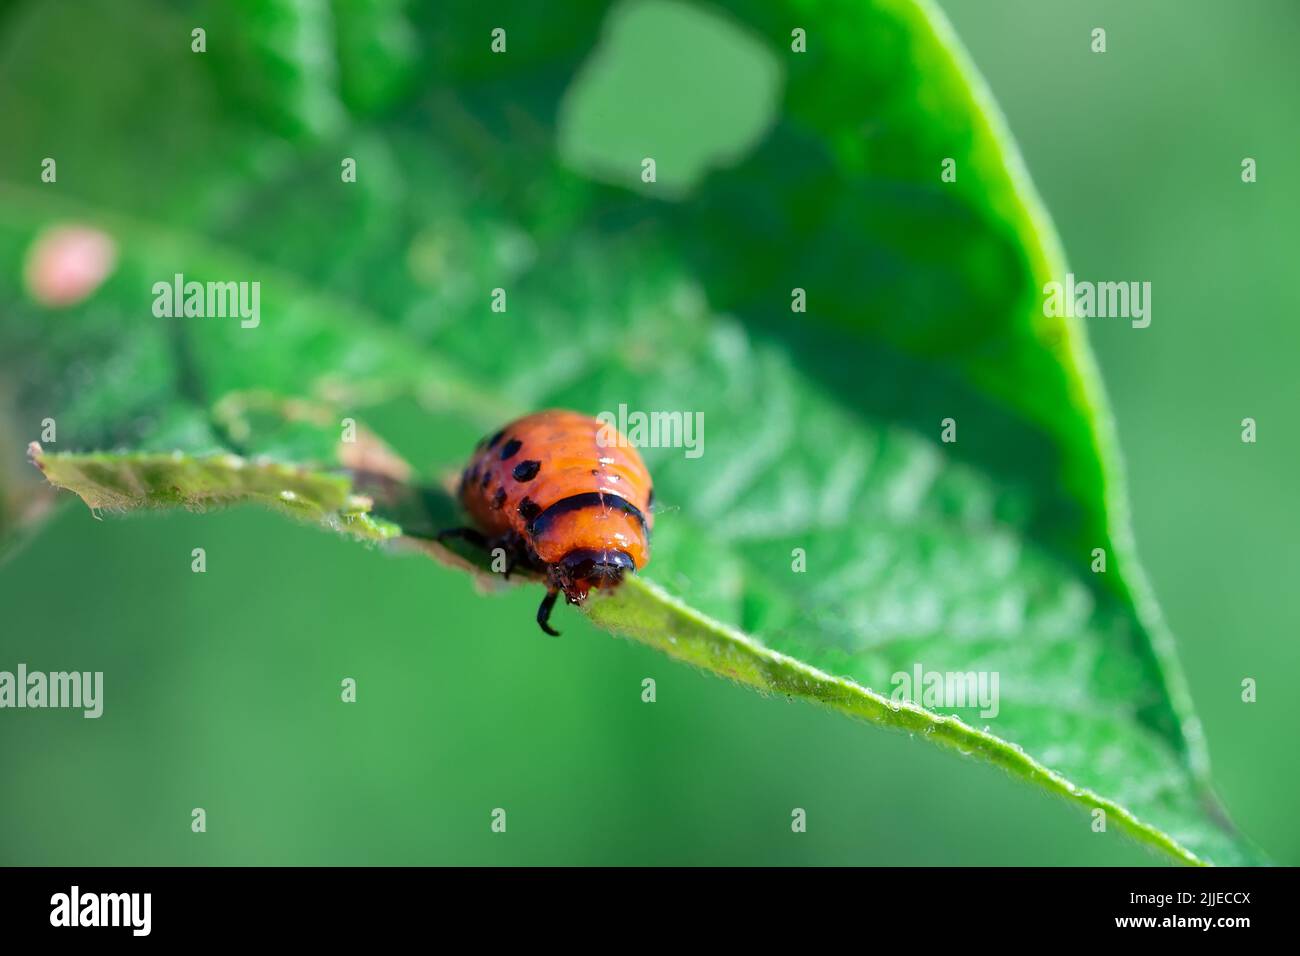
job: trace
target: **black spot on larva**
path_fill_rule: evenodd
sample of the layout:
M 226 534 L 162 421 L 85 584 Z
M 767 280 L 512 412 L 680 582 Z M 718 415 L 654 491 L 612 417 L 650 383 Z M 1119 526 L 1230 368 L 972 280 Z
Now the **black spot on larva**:
M 531 521 L 542 513 L 542 508 L 525 496 L 518 506 L 518 514 L 526 521 Z
M 491 471 L 485 468 L 481 479 L 480 488 L 485 491 L 491 479 Z
M 591 475 L 594 476 L 599 476 L 600 472 L 599 469 L 592 469 L 591 471 Z
M 514 468 L 512 474 L 514 479 L 519 482 L 527 482 L 532 480 L 539 472 L 541 465 L 540 461 L 534 460 L 526 460 L 518 463 Z
M 507 460 L 514 456 L 522 447 L 522 443 L 518 440 L 512 438 L 503 445 L 501 450 L 500 459 L 503 461 Z
M 490 449 L 495 447 L 500 441 L 504 435 L 504 431 L 499 431 L 489 438 L 487 441 L 487 447 Z
M 648 491 L 647 504 L 648 509 L 653 506 L 654 498 L 654 491 L 653 487 Z
M 493 509 L 498 510 L 503 508 L 506 498 L 506 493 L 504 488 L 498 488 L 491 502 Z

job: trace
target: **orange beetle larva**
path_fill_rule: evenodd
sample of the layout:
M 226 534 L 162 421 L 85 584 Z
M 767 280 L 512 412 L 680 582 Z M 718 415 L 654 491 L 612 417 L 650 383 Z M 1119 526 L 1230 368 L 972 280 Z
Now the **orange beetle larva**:
M 508 567 L 527 566 L 545 574 L 548 589 L 536 616 L 544 632 L 558 636 L 547 622 L 560 591 L 569 604 L 582 604 L 592 588 L 611 588 L 620 583 L 625 572 L 640 570 L 648 562 L 653 498 L 652 480 L 639 454 L 613 426 L 573 411 L 547 410 L 517 419 L 480 443 L 461 477 L 458 495 L 475 527 L 448 530 L 438 537 L 458 536 L 487 548 L 504 548 Z

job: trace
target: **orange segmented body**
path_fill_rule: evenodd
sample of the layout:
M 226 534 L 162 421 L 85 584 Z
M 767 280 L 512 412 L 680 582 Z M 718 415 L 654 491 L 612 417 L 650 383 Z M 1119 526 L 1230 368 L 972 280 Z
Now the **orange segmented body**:
M 537 618 L 545 631 L 553 634 L 546 622 L 557 593 L 563 590 L 569 603 L 582 603 L 590 589 L 617 586 L 624 572 L 642 569 L 648 561 L 653 497 L 652 480 L 637 450 L 612 426 L 576 412 L 551 409 L 520 418 L 481 442 L 461 476 L 459 497 L 484 543 L 502 546 L 518 560 L 546 573 L 549 591 Z

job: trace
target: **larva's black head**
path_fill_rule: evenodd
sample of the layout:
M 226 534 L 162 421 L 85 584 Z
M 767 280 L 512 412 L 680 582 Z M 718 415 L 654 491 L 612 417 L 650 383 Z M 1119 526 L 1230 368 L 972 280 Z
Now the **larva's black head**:
M 548 592 L 538 611 L 538 622 L 544 632 L 553 636 L 559 636 L 549 625 L 549 618 L 558 593 L 562 590 L 569 604 L 583 604 L 591 589 L 610 588 L 620 583 L 626 571 L 635 571 L 635 563 L 628 553 L 614 549 L 574 549 L 549 568 Z
M 565 592 L 568 603 L 582 603 L 590 589 L 612 587 L 618 584 L 626 572 L 635 570 L 635 564 L 630 555 L 623 551 L 610 549 L 574 549 L 553 567 L 554 582 Z

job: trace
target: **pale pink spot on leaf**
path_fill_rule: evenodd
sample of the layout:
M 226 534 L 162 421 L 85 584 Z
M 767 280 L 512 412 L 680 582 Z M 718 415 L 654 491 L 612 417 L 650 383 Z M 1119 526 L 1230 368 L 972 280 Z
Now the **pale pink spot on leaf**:
M 88 226 L 65 225 L 48 228 L 35 239 L 28 252 L 25 268 L 25 281 L 29 296 L 39 304 L 51 307 L 67 307 L 79 303 L 95 292 L 114 270 L 117 260 L 117 248 L 112 238 L 100 230 Z

